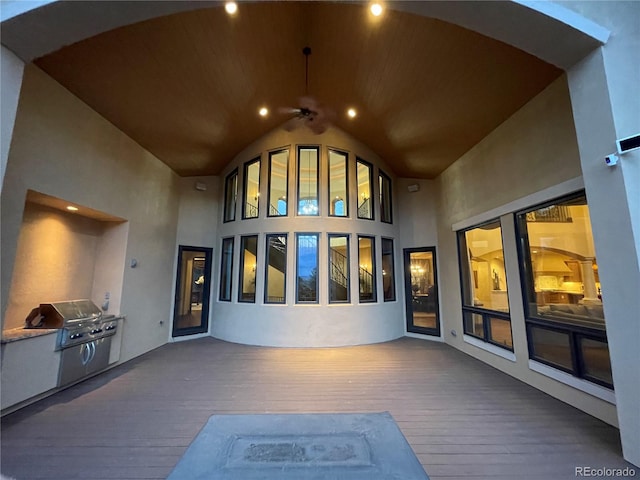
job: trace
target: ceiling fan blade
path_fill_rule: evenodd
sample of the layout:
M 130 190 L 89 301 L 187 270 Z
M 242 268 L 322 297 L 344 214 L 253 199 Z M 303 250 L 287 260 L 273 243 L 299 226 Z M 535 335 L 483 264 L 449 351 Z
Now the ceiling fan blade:
M 291 132 L 295 130 L 300 127 L 303 123 L 302 119 L 298 117 L 293 117 L 286 122 L 283 127 L 285 131 L 290 132 Z
M 300 114 L 301 111 L 300 108 L 288 107 L 278 107 L 278 112 L 282 114 Z

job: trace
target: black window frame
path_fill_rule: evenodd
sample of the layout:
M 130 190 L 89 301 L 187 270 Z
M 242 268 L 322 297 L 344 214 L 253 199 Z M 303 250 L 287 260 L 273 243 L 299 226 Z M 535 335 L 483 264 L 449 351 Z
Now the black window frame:
M 504 312 L 488 308 L 483 308 L 479 306 L 465 304 L 465 285 L 469 285 L 470 274 L 469 270 L 470 266 L 466 255 L 463 256 L 462 244 L 464 241 L 465 253 L 468 249 L 465 234 L 468 231 L 473 230 L 496 223 L 500 226 L 502 251 L 504 252 L 504 239 L 502 235 L 503 226 L 500 218 L 492 218 L 492 219 L 473 225 L 457 231 L 458 268 L 459 272 L 462 316 L 462 329 L 464 334 L 498 347 L 509 351 L 514 352 L 513 342 L 513 327 L 511 323 L 511 316 L 510 312 Z M 509 321 L 511 336 L 511 346 L 492 340 L 490 323 L 492 318 Z M 474 314 L 481 315 L 483 324 L 483 335 L 480 336 L 472 332 L 467 332 L 465 319 L 467 315 L 472 315 Z M 505 262 L 505 285 L 507 285 L 507 296 L 508 294 L 508 280 L 506 277 L 506 260 Z
M 384 245 L 385 241 L 391 242 L 391 252 L 390 254 L 392 270 L 391 274 L 392 290 L 393 293 L 392 298 L 387 298 L 384 289 L 384 270 L 382 271 L 383 277 L 383 302 L 392 302 L 397 300 L 397 295 L 395 277 L 395 244 L 393 238 L 385 237 L 381 237 L 381 251 L 382 259 L 384 259 L 385 254 L 385 250 Z M 381 267 L 382 269 L 382 262 Z
M 301 305 L 307 304 L 311 305 L 320 304 L 319 293 L 320 273 L 319 269 L 320 261 L 320 232 L 296 232 L 295 237 L 295 264 L 296 262 L 295 270 L 296 274 L 295 297 L 295 303 Z M 299 270 L 299 238 L 305 236 L 315 236 L 316 240 L 316 265 L 315 300 L 311 301 L 301 300 L 299 298 L 299 277 L 300 279 Z
M 296 187 L 296 216 L 307 217 L 316 217 L 320 216 L 321 205 L 320 184 L 320 175 L 321 163 L 320 146 L 316 145 L 298 145 L 296 148 L 297 157 L 296 166 L 297 178 Z M 301 199 L 300 194 L 301 181 L 300 170 L 300 152 L 303 150 L 316 150 L 316 159 L 317 165 L 315 182 L 316 180 L 316 200 L 317 212 L 314 214 L 300 214 L 300 203 Z
M 233 293 L 233 273 L 235 242 L 235 236 L 225 237 L 222 240 L 221 250 L 219 290 L 219 301 L 230 302 L 232 301 Z M 223 276 L 225 273 L 225 262 L 228 257 L 229 259 L 228 286 L 229 286 L 228 293 L 229 293 L 228 298 L 223 297 L 223 287 L 226 285 L 223 281 Z M 231 241 L 231 251 L 229 257 L 225 256 L 225 244 L 227 241 Z
M 244 163 L 243 170 L 243 184 L 242 207 L 242 220 L 254 219 L 260 217 L 260 199 L 261 165 L 261 156 L 258 156 Z M 258 193 L 255 207 L 256 211 L 256 216 L 247 216 L 246 212 L 247 200 L 248 170 L 252 165 L 258 163 Z
M 360 304 L 373 303 L 377 303 L 377 269 L 376 260 L 377 262 L 376 253 L 376 237 L 372 235 L 360 234 L 357 235 L 358 255 L 358 299 Z M 372 272 L 370 273 L 371 277 L 372 285 L 371 299 L 363 299 L 363 293 L 360 285 L 362 272 L 360 250 L 360 239 L 371 239 L 371 264 Z
M 368 220 L 371 221 L 375 221 L 375 209 L 372 204 L 375 193 L 374 182 L 373 183 L 374 173 L 374 165 L 359 157 L 356 157 L 356 215 L 358 219 Z M 358 164 L 362 164 L 368 167 L 369 171 L 369 198 L 368 196 L 369 204 L 370 218 L 360 216 L 360 210 L 361 206 L 358 206 L 359 197 L 358 190 Z
M 289 198 L 289 172 L 290 152 L 290 148 L 283 148 L 275 150 L 269 152 L 268 161 L 268 183 L 267 198 L 267 217 L 271 217 L 275 218 L 280 217 L 287 217 L 289 213 L 289 207 L 290 203 Z M 272 176 L 272 157 L 283 152 L 287 152 L 286 175 L 285 182 L 286 210 L 284 215 L 278 214 L 272 214 L 272 200 L 271 196 L 272 192 L 271 190 Z
M 265 256 L 264 289 L 264 293 L 263 295 L 265 304 L 272 304 L 281 305 L 286 304 L 287 288 L 287 276 L 288 254 L 288 247 L 289 245 L 287 233 L 270 233 L 265 235 Z M 284 293 L 282 301 L 270 301 L 268 296 L 270 256 L 270 239 L 276 237 L 274 238 L 285 237 L 284 267 L 284 287 L 283 285 Z
M 347 304 L 351 303 L 351 290 L 350 286 L 351 282 L 350 266 L 351 258 L 350 246 L 351 244 L 350 239 L 351 235 L 347 233 L 332 233 L 327 234 L 328 268 L 328 289 L 329 293 L 328 298 L 328 303 L 333 304 Z M 331 295 L 332 266 L 331 255 L 331 238 L 346 238 L 346 248 L 347 252 L 346 261 L 346 278 L 347 300 L 332 300 Z
M 231 222 L 236 220 L 237 208 L 237 199 L 238 177 L 238 168 L 235 168 L 232 172 L 228 174 L 225 178 L 224 204 L 223 215 L 223 223 Z M 235 181 L 233 187 L 235 191 L 233 193 L 233 203 L 229 202 L 229 190 L 230 186 L 229 183 L 235 176 Z M 229 209 L 233 204 L 233 216 L 229 219 Z
M 327 155 L 327 200 L 328 216 L 336 218 L 350 218 L 349 199 L 349 153 L 335 148 L 328 148 Z M 342 199 L 344 203 L 345 215 L 340 215 L 332 214 L 331 204 L 333 200 L 331 193 L 331 169 L 330 156 L 331 152 L 344 156 L 345 162 L 345 198 Z
M 240 254 L 238 276 L 238 291 L 237 293 L 238 303 L 256 303 L 257 285 L 258 273 L 257 275 L 259 247 L 259 234 L 253 234 L 251 235 L 244 235 L 240 236 L 239 252 Z M 243 298 L 244 274 L 244 251 L 246 250 L 244 247 L 244 242 L 250 238 L 255 238 L 256 244 L 256 266 L 255 277 L 256 285 L 254 285 L 253 299 L 248 300 Z
M 554 198 L 520 210 L 514 213 L 514 219 L 520 277 L 520 281 L 525 320 L 529 358 L 535 361 L 565 372 L 577 378 L 614 390 L 613 384 L 587 374 L 583 357 L 580 348 L 580 339 L 584 338 L 602 342 L 608 345 L 606 330 L 606 318 L 604 329 L 595 328 L 556 321 L 548 317 L 543 318 L 532 311 L 531 304 L 536 303 L 534 276 L 530 245 L 527 225 L 526 214 L 543 208 L 584 198 L 585 202 L 588 208 L 588 200 L 585 190 L 584 189 Z M 536 355 L 531 332 L 531 327 L 545 329 L 569 335 L 570 356 L 572 361 L 572 370 Z
M 378 172 L 379 182 L 379 190 L 380 216 L 380 220 L 382 223 L 393 224 L 393 217 L 392 184 L 391 177 L 379 168 Z M 385 204 L 383 201 L 384 195 L 384 190 L 383 185 L 385 181 L 388 183 L 389 191 L 388 205 L 389 207 L 389 218 L 387 221 L 384 214 L 385 210 L 384 208 Z

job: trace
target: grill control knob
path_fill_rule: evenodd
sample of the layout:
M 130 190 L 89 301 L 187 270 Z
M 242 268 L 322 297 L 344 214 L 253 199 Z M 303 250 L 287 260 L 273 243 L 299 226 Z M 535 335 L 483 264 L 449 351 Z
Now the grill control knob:
M 83 337 L 83 334 L 79 333 L 75 333 L 77 334 L 72 334 L 68 337 L 71 339 L 75 339 Z
M 91 334 L 97 334 L 102 332 L 104 330 L 100 329 L 95 329 L 91 331 Z
M 115 329 L 117 327 L 114 325 L 110 325 L 106 327 L 105 330 L 108 331 Z

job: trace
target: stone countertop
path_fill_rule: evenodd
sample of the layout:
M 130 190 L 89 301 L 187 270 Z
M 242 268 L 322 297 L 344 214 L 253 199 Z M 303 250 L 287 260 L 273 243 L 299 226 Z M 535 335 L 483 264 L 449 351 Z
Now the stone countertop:
M 4 344 L 13 342 L 29 338 L 37 337 L 41 336 L 55 333 L 59 332 L 59 329 L 26 329 L 21 327 L 19 328 L 10 329 L 2 331 L 2 337 L 0 343 Z
M 60 331 L 60 329 L 54 329 L 34 328 L 28 329 L 21 327 L 9 329 L 3 331 L 0 343 L 4 344 L 26 339 L 56 333 Z M 105 320 L 125 320 L 126 316 L 122 314 L 115 314 L 113 315 L 105 316 Z

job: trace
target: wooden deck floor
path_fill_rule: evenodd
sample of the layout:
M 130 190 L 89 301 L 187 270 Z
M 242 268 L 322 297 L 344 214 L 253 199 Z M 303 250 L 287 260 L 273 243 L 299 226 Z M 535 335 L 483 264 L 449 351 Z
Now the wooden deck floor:
M 319 349 L 284 349 L 241 346 L 208 338 L 167 345 L 3 418 L 1 442 L 1 473 L 21 480 L 164 479 L 211 414 L 254 413 L 391 412 L 432 480 L 481 479 L 574 479 L 576 466 L 624 468 L 617 430 L 510 377 L 446 345 L 407 338 L 383 344 L 356 347 Z

